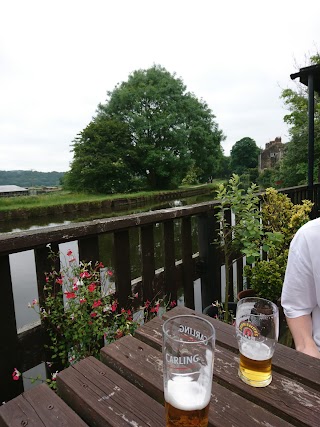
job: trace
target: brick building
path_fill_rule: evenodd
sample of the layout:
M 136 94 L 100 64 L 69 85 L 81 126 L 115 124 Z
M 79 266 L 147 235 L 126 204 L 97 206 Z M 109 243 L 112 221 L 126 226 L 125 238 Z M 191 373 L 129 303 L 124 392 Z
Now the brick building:
M 285 144 L 281 142 L 281 137 L 276 137 L 274 141 L 271 141 L 265 144 L 265 149 L 261 151 L 260 155 L 259 156 L 259 171 L 263 171 L 265 169 L 271 168 L 275 166 L 283 156 L 284 152 Z

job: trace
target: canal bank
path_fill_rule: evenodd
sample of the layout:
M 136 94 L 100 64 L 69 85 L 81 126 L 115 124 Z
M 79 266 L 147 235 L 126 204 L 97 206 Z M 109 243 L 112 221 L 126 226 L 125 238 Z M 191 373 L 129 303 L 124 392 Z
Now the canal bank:
M 113 198 L 107 198 L 104 200 L 60 204 L 48 206 L 22 208 L 0 211 L 0 221 L 8 221 L 43 217 L 92 211 L 119 210 L 123 208 L 132 208 L 151 203 L 159 203 L 172 200 L 176 200 L 201 195 L 210 195 L 214 196 L 216 189 L 211 186 L 202 186 L 193 188 L 170 191 L 165 191 L 154 194 L 139 196 L 132 196 Z

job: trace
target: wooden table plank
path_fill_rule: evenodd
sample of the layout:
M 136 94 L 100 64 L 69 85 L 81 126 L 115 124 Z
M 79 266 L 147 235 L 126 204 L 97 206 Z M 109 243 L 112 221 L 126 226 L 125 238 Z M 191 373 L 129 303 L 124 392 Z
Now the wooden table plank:
M 86 427 L 87 425 L 73 410 L 69 408 L 65 402 L 58 397 L 56 393 L 51 390 L 46 384 L 41 384 L 27 391 L 0 407 L 0 427 L 19 427 L 23 426 L 34 427 L 54 427 L 58 426 L 71 427 Z
M 139 427 L 152 426 L 162 426 L 165 415 L 163 406 L 145 394 L 121 376 L 93 357 L 89 357 L 64 370 L 58 374 L 57 379 L 58 391 L 61 396 L 90 426 L 101 427 L 110 426 L 115 427 L 131 425 Z
M 162 353 L 135 338 L 130 336 L 127 336 L 103 348 L 101 352 L 102 361 L 112 369 L 119 373 L 157 401 L 163 402 Z M 214 382 L 210 405 L 209 418 L 209 426 L 229 427 L 260 426 L 279 427 L 292 425 L 253 403 L 220 385 Z

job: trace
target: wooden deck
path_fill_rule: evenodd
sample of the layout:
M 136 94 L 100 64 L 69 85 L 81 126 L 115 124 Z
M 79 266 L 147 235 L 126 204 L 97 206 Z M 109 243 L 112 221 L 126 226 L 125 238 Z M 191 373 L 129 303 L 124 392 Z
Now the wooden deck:
M 101 350 L 101 361 L 91 357 L 85 359 L 61 372 L 57 378 L 59 397 L 44 385 L 37 386 L 0 407 L 0 426 L 102 426 L 164 426 L 163 386 L 162 373 L 162 320 L 159 316 L 137 330 L 135 337 L 126 336 Z M 209 416 L 209 426 L 230 427 L 244 427 L 259 426 L 272 427 L 299 426 L 320 427 L 320 360 L 301 354 L 278 343 L 273 360 L 273 381 L 268 387 L 259 389 L 253 388 L 243 383 L 238 377 L 238 353 L 234 328 L 224 323 L 207 317 L 215 326 L 217 338 L 216 343 L 214 378 Z M 164 318 L 179 314 L 196 314 L 193 310 L 182 307 L 178 307 L 165 314 Z

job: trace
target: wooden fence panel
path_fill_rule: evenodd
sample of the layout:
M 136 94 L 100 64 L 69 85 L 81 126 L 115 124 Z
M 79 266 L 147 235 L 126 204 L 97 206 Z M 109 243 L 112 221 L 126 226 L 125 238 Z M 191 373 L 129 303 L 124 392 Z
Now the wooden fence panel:
M 95 236 L 83 237 L 78 241 L 79 253 L 79 259 L 84 262 L 88 262 L 92 261 L 94 263 L 98 261 L 100 261 L 99 244 L 99 237 L 100 236 L 96 235 Z
M 182 235 L 182 257 L 183 271 L 184 293 L 184 301 L 185 305 L 189 308 L 194 309 L 194 295 L 193 274 L 192 251 L 192 245 L 191 222 L 191 217 L 182 218 L 182 225 L 181 229 Z
M 114 258 L 115 272 L 116 288 L 118 300 L 120 307 L 127 308 L 128 302 L 128 297 L 132 296 L 131 281 L 131 274 L 130 251 L 129 233 L 128 229 L 123 231 L 115 232 L 114 235 Z
M 154 296 L 153 293 L 153 289 L 155 273 L 154 243 L 153 225 L 150 225 L 141 227 L 141 244 L 142 266 L 142 276 L 143 296 L 145 302 L 147 300 L 152 301 Z
M 177 287 L 175 263 L 175 252 L 174 229 L 174 220 L 165 221 L 163 225 L 164 235 L 164 260 L 165 278 L 164 293 L 169 297 L 171 301 L 177 301 Z

